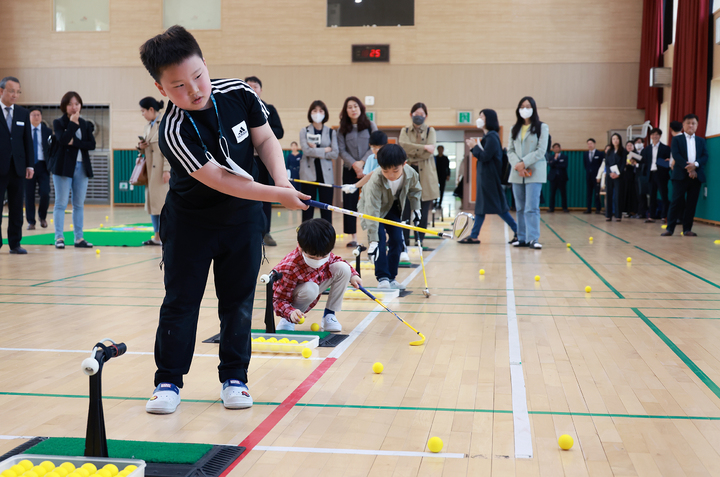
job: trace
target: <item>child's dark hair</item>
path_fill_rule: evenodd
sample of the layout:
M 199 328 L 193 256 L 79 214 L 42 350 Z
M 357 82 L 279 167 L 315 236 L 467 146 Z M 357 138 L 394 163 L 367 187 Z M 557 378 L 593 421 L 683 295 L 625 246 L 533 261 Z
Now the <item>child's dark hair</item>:
M 148 110 L 152 108 L 157 112 L 163 109 L 164 105 L 164 101 L 162 100 L 158 101 L 154 98 L 150 96 L 140 99 L 139 104 L 141 108 Z
M 380 130 L 376 130 L 370 134 L 369 141 L 369 145 L 374 146 L 383 146 L 388 143 L 388 139 L 387 134 Z
M 309 255 L 317 257 L 323 257 L 329 254 L 334 247 L 336 239 L 336 232 L 332 224 L 323 219 L 312 219 L 302 223 L 298 228 L 297 233 L 297 241 L 302 251 Z
M 387 144 L 378 151 L 377 157 L 378 165 L 383 169 L 387 169 L 403 165 L 407 161 L 407 156 L 403 148 L 396 144 Z
M 164 69 L 170 66 L 177 65 L 189 58 L 196 55 L 200 58 L 204 58 L 199 45 L 191 33 L 190 34 L 183 26 L 176 25 L 169 28 L 164 32 L 146 41 L 140 48 L 140 57 L 143 64 L 158 84 Z
M 681 122 L 677 121 L 671 121 L 669 125 L 670 129 L 674 132 L 678 133 L 682 131 L 683 130 L 683 126 Z

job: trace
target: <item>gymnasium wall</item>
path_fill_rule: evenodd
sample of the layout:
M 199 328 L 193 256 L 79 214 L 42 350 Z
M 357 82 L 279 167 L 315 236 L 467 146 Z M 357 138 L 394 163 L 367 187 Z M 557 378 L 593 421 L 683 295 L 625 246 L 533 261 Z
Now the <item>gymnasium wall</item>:
M 415 27 L 326 28 L 325 0 L 279 0 L 260 2 L 224 0 L 221 31 L 195 31 L 213 77 L 257 75 L 264 81 L 264 99 L 278 108 L 286 130 L 283 146 L 288 147 L 306 121 L 307 106 L 315 99 L 324 99 L 331 110 L 331 124 L 335 124 L 345 96 L 375 96 L 374 110 L 380 126 L 409 124 L 409 107 L 420 100 L 430 107 L 430 125 L 455 125 L 457 110 L 497 109 L 503 125 L 514 123 L 514 108 L 522 95 L 533 95 L 538 102 L 541 118 L 550 125 L 552 136 L 567 149 L 584 148 L 586 138 L 593 135 L 602 144 L 608 129 L 642 123 L 644 113 L 635 108 L 639 56 L 642 0 L 604 0 L 600 2 L 580 2 L 568 0 L 506 0 L 455 0 L 451 1 L 415 0 Z M 127 0 L 110 2 L 110 32 L 59 33 L 52 31 L 52 0 L 27 0 L 3 3 L 3 27 L 0 31 L 0 75 L 17 75 L 23 83 L 22 103 L 57 103 L 64 92 L 76 89 L 87 103 L 111 105 L 112 149 L 132 148 L 144 124 L 136 102 L 145 95 L 160 96 L 138 60 L 138 47 L 143 41 L 162 30 L 162 0 Z M 350 45 L 360 43 L 390 43 L 391 63 L 376 65 L 350 64 Z

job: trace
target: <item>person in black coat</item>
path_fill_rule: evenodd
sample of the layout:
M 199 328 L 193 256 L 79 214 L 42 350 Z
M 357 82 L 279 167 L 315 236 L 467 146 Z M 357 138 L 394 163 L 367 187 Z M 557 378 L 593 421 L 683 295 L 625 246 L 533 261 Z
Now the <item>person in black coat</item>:
M 552 151 L 547 154 L 547 162 L 549 169 L 547 178 L 550 183 L 550 195 L 549 212 L 554 212 L 556 200 L 556 194 L 558 190 L 560 191 L 562 208 L 563 212 L 569 212 L 567 201 L 567 188 L 568 176 L 567 172 L 568 162 L 567 156 L 561 152 L 561 146 L 558 142 L 552 145 Z
M 441 207 L 447 180 L 449 180 L 451 172 L 449 158 L 444 155 L 444 146 L 438 146 L 437 149 L 438 153 L 435 157 L 436 170 L 437 172 L 440 194 L 439 198 L 435 202 L 435 207 Z
M 659 190 L 663 203 L 663 210 L 662 217 L 666 217 L 669 204 L 668 197 L 669 161 L 671 151 L 670 147 L 660 142 L 663 131 L 655 127 L 650 134 L 651 142 L 649 146 L 644 148 L 641 153 L 642 158 L 637 174 L 639 185 L 639 215 L 646 218 L 645 223 L 654 223 L 657 209 L 657 195 Z M 647 192 L 650 196 L 649 214 L 647 204 Z M 646 190 L 641 189 L 646 186 Z
M 278 140 L 282 139 L 284 135 L 284 130 L 278 112 L 274 106 L 266 103 L 260 99 L 268 111 L 268 115 L 267 120 L 274 134 Z M 265 227 L 263 233 L 263 243 L 267 246 L 276 246 L 277 244 L 270 234 L 272 211 L 272 204 L 269 202 L 263 202 L 263 210 L 266 220 Z M 259 157 L 256 152 L 254 157 L 258 172 L 256 180 L 260 183 L 271 186 L 275 184 L 265 165 Z M 249 76 L 244 80 L 255 92 L 259 98 L 261 98 L 262 90 L 262 82 L 257 76 Z
M 49 158 L 52 130 L 42 122 L 42 112 L 37 108 L 32 108 L 29 114 L 32 132 L 33 150 L 35 157 L 34 173 L 32 179 L 26 179 L 25 190 L 25 204 L 26 216 L 28 224 L 27 229 L 33 231 L 36 227 L 35 193 L 37 187 L 39 190 L 40 202 L 37 210 L 41 227 L 47 228 L 47 214 L 50 198 L 50 172 L 47 167 Z
M 660 235 L 669 236 L 673 235 L 676 224 L 682 206 L 683 198 L 685 205 L 683 221 L 683 236 L 696 236 L 692 229 L 696 207 L 700 193 L 702 183 L 706 182 L 705 167 L 710 157 L 704 139 L 695 135 L 698 124 L 698 117 L 693 114 L 687 114 L 683 121 L 683 133 L 673 137 L 671 148 L 672 156 L 675 162 L 671 177 L 673 185 L 673 196 L 669 212 L 666 232 Z
M 55 229 L 55 247 L 59 249 L 65 249 L 64 234 L 64 226 L 65 212 L 69 199 L 70 192 L 72 189 L 72 199 L 74 243 L 75 248 L 91 248 L 92 244 L 84 240 L 83 235 L 84 213 L 84 203 L 89 180 L 93 175 L 89 152 L 96 147 L 92 125 L 80 117 L 80 112 L 82 108 L 82 100 L 77 92 L 70 91 L 63 96 L 60 106 L 63 116 L 53 122 L 54 131 L 59 144 L 57 154 L 50 159 L 49 169 L 52 173 L 55 192 L 55 202 L 53 214 Z
M 625 213 L 630 217 L 636 215 L 637 209 L 637 197 L 635 181 L 636 169 L 634 164 L 628 160 L 629 153 L 636 153 L 635 143 L 631 141 L 627 141 L 625 145 L 626 161 L 624 167 L 620 167 L 621 175 L 619 185 L 620 189 L 619 201 L 621 213 Z
M 596 150 L 596 141 L 592 138 L 587 139 L 588 152 L 583 154 L 583 164 L 585 169 L 586 191 L 586 200 L 587 208 L 584 214 L 590 214 L 592 210 L 593 196 L 595 199 L 596 209 L 596 213 L 600 215 L 602 208 L 602 204 L 600 196 L 600 185 L 596 179 L 599 170 L 605 158 L 605 152 Z
M 26 109 L 15 104 L 20 95 L 20 81 L 14 77 L 5 77 L 0 82 L 0 105 L 3 114 L 0 129 L 0 201 L 8 194 L 8 219 L 7 236 L 11 254 L 27 254 L 26 250 L 20 246 L 22 236 L 24 180 L 33 178 L 34 155 L 29 114 Z M 2 238 L 0 233 L 0 247 L 2 247 Z M 0 215 L 0 227 L 2 219 Z
M 624 174 L 627 156 L 627 152 L 622 143 L 622 139 L 619 134 L 614 133 L 611 138 L 611 147 L 605 158 L 605 169 L 606 177 L 605 181 L 606 187 L 606 221 L 611 221 L 614 213 L 617 222 L 621 221 L 622 213 L 620 199 L 620 187 L 622 174 Z
M 476 125 L 486 133 L 479 145 L 476 139 L 467 139 L 466 144 L 471 150 L 472 155 L 477 158 L 475 220 L 470 237 L 458 242 L 466 244 L 470 243 L 479 244 L 478 237 L 486 214 L 498 214 L 511 228 L 514 234 L 513 242 L 517 240 L 517 225 L 510 213 L 501 182 L 502 162 L 503 152 L 499 135 L 499 123 L 496 112 L 491 109 L 483 109 L 480 114 Z

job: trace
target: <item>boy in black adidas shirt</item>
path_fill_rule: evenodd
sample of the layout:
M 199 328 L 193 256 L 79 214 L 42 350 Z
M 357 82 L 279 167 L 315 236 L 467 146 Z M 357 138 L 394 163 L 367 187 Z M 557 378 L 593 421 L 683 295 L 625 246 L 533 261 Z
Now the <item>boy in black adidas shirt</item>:
M 164 414 L 174 412 L 180 402 L 179 389 L 183 384 L 183 376 L 188 373 L 193 356 L 199 309 L 212 263 L 220 320 L 219 377 L 223 384 L 221 397 L 226 408 L 246 408 L 253 405 L 247 386 L 247 370 L 251 354 L 250 327 L 255 285 L 261 259 L 261 241 L 264 224 L 261 201 L 280 202 L 289 209 L 307 209 L 301 200 L 310 198 L 298 192 L 288 181 L 281 147 L 267 122 L 267 111 L 251 88 L 238 79 L 211 80 L 199 46 L 193 36 L 182 27 L 175 26 L 146 42 L 140 49 L 141 59 L 162 95 L 171 99 L 158 131 L 160 149 L 172 167 L 170 187 L 160 221 L 160 237 L 163 243 L 164 276 L 166 293 L 161 309 L 155 344 L 155 391 L 146 406 L 146 412 Z M 276 186 L 267 186 L 253 182 L 253 149 L 257 152 L 275 181 Z

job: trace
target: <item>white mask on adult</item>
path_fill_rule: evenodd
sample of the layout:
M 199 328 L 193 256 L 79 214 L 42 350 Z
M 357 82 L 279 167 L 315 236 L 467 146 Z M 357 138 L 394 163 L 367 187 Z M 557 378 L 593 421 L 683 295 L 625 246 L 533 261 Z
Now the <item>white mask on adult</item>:
M 526 119 L 530 118 L 533 114 L 533 109 L 531 108 L 522 108 L 520 109 L 519 110 L 519 114 L 521 118 Z
M 480 129 L 484 128 L 485 123 L 483 119 L 481 118 L 477 118 L 476 123 L 477 128 Z
M 309 257 L 304 253 L 302 253 L 305 263 L 310 267 L 314 269 L 318 269 L 328 262 L 330 257 L 329 256 L 329 255 L 325 257 L 322 259 L 314 259 Z
M 319 113 L 313 113 L 312 112 L 311 117 L 314 123 L 322 123 L 325 117 L 325 114 L 321 112 L 317 112 Z

